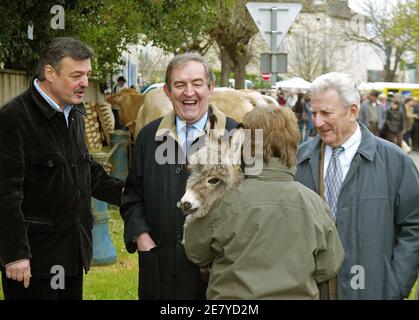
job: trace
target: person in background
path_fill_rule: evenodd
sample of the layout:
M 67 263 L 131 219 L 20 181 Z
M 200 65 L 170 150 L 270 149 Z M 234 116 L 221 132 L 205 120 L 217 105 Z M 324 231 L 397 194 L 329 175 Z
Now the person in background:
M 419 151 L 419 104 L 417 100 L 415 100 L 413 107 L 414 120 L 411 132 L 412 144 L 412 149 L 416 151 Z
M 383 107 L 377 99 L 379 92 L 375 90 L 372 90 L 369 95 L 367 100 L 361 105 L 360 115 L 359 120 L 368 127 L 371 132 L 377 136 L 380 136 L 382 130 L 384 126 L 385 120 L 385 112 Z
M 390 109 L 390 104 L 388 100 L 387 95 L 383 93 L 380 93 L 378 96 L 378 100 L 381 104 L 383 107 L 384 111 L 386 111 Z
M 279 88 L 277 91 L 277 100 L 280 106 L 284 107 L 286 103 L 286 102 L 283 91 Z
M 307 141 L 309 137 L 313 137 L 317 134 L 315 129 L 314 128 L 312 120 L 312 112 L 311 99 L 311 95 L 310 93 L 306 93 L 304 97 L 304 108 L 306 116 L 306 132 L 303 142 Z
M 396 144 L 400 147 L 402 146 L 403 133 L 404 119 L 404 114 L 400 107 L 400 103 L 398 99 L 394 98 L 391 103 L 391 108 L 387 112 L 385 125 L 387 129 L 387 140 L 388 140 Z
M 294 110 L 294 107 L 298 99 L 298 97 L 295 92 L 291 89 L 284 92 L 285 101 L 286 99 L 285 107 L 292 108 L 290 109 Z
M 123 76 L 119 76 L 115 85 L 113 89 L 113 93 L 119 93 L 122 89 L 127 88 L 128 88 L 127 83 L 126 85 L 126 80 Z
M 415 120 L 418 119 L 418 115 L 414 114 L 414 109 L 415 105 L 417 102 L 416 98 L 412 97 L 408 97 L 405 101 L 406 121 L 406 131 L 404 134 L 403 138 L 406 143 L 410 146 L 412 146 L 412 131 Z
M 293 110 L 298 122 L 298 126 L 300 134 L 300 142 L 302 142 L 305 138 L 305 127 L 306 123 L 307 115 L 305 111 L 305 107 L 304 94 L 302 93 L 298 93 L 297 97 L 297 101 L 294 106 Z
M 113 93 L 116 94 L 120 93 L 121 90 L 129 88 L 128 87 L 126 83 L 126 79 L 122 76 L 119 76 L 115 85 L 113 89 Z M 123 129 L 123 125 L 120 123 L 119 118 L 119 105 L 113 105 L 112 107 L 112 111 L 114 115 L 115 121 L 115 130 L 119 130 Z

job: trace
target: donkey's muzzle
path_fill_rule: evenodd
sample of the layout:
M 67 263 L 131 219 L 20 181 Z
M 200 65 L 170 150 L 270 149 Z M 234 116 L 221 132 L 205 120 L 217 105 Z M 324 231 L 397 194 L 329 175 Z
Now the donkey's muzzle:
M 187 215 L 192 213 L 197 209 L 192 210 L 192 205 L 189 201 L 185 201 L 185 202 L 180 201 L 177 203 L 177 207 L 181 209 L 185 215 Z

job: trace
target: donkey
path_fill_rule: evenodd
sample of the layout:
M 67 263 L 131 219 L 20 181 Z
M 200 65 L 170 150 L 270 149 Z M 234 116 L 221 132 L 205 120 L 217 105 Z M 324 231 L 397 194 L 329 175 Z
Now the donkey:
M 236 130 L 231 139 L 219 138 L 221 136 L 209 134 L 211 136 L 205 140 L 205 144 L 190 156 L 188 169 L 192 172 L 187 181 L 185 193 L 177 205 L 186 214 L 184 228 L 194 219 L 204 217 L 215 205 L 219 203 L 226 192 L 234 187 L 238 186 L 244 178 L 244 174 L 241 168 L 241 151 L 244 135 L 242 130 Z

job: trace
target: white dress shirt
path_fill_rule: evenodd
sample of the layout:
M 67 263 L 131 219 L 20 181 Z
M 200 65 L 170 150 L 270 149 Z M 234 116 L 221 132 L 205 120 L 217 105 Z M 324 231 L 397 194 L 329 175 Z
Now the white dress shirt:
M 201 135 L 203 134 L 207 120 L 208 116 L 208 113 L 205 113 L 203 117 L 199 120 L 191 125 L 192 133 L 193 137 L 192 141 L 193 141 Z M 176 117 L 176 128 L 179 141 L 179 142 L 183 149 L 186 139 L 186 122 L 181 119 L 177 116 Z
M 339 155 L 339 159 L 342 167 L 343 173 L 343 181 L 344 181 L 349 170 L 352 161 L 354 157 L 361 142 L 362 134 L 359 126 L 357 123 L 357 130 L 340 146 L 344 147 L 344 151 Z M 325 150 L 324 168 L 323 173 L 323 179 L 325 178 L 327 170 L 332 155 L 333 147 L 326 145 Z
M 48 96 L 40 87 L 37 82 L 38 82 L 38 79 L 34 79 L 34 83 L 33 81 L 35 87 L 40 94 L 48 103 L 52 108 L 58 112 L 60 112 L 64 113 L 65 119 L 68 127 L 68 120 L 69 114 L 73 106 L 74 105 L 65 105 L 63 110 L 61 109 L 59 105 Z

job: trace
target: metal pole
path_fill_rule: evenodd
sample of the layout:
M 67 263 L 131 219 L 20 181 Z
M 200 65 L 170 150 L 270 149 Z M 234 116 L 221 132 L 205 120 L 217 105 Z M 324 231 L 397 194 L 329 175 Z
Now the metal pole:
M 277 13 L 278 9 L 277 7 L 273 7 L 271 11 L 271 70 L 272 70 L 271 74 L 272 86 L 275 87 L 276 85 L 276 81 L 277 77 L 276 73 L 277 67 L 277 58 L 276 60 L 277 46 L 276 36 L 277 32 Z
M 113 148 L 112 149 L 111 159 L 112 167 L 111 176 L 124 180 L 125 180 L 128 174 L 128 160 L 129 132 L 120 130 L 116 130 L 110 134 L 110 143 Z M 117 147 L 114 146 L 117 145 Z
M 260 8 L 261 11 L 265 11 L 267 10 L 271 11 L 271 30 L 265 32 L 271 34 L 271 76 L 272 86 L 274 87 L 276 86 L 277 78 L 278 64 L 277 66 L 278 60 L 278 54 L 279 52 L 277 46 L 278 46 L 277 41 L 277 35 L 283 33 L 277 30 L 278 26 L 278 22 L 277 11 L 290 11 L 286 8 L 270 7 L 272 8 Z
M 107 203 L 96 199 L 92 197 L 91 201 L 92 211 L 94 219 L 93 234 L 93 251 L 92 266 L 110 265 L 115 263 L 117 259 L 116 252 L 112 242 L 109 230 L 109 216 Z M 110 170 L 109 165 L 109 158 L 107 154 L 103 152 L 92 152 L 93 158 L 103 165 L 108 174 Z

